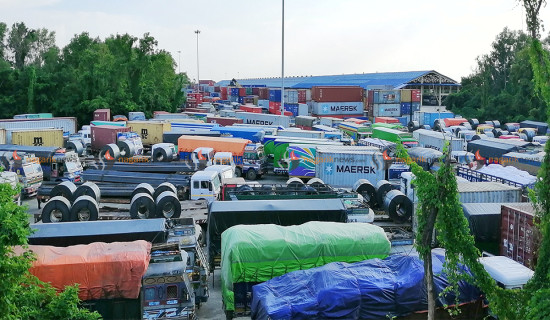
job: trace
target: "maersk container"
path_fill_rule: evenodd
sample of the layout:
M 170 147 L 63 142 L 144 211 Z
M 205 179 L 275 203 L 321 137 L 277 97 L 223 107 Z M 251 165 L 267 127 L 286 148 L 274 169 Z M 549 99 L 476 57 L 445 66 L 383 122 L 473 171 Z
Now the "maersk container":
M 129 112 L 129 115 L 128 120 L 131 121 L 145 121 L 146 119 L 145 114 L 142 112 Z
M 0 129 L 30 129 L 51 128 L 62 129 L 65 134 L 73 134 L 77 132 L 77 121 L 75 117 L 58 117 L 56 118 L 49 118 L 27 119 L 0 119 Z
M 35 130 L 27 130 L 13 131 L 11 134 L 11 143 L 15 145 L 28 146 L 38 146 L 57 147 L 61 148 L 64 146 L 63 133 L 62 129 L 37 129 Z
M 397 117 L 401 116 L 401 107 L 399 103 L 395 104 L 374 104 L 373 107 L 373 115 L 376 117 Z
M 363 102 L 312 102 L 312 113 L 315 115 L 363 115 Z
M 380 91 L 374 91 L 373 96 L 373 100 L 374 104 L 399 104 L 401 101 L 401 94 L 400 90 L 382 90 Z
M 269 99 L 270 101 L 279 102 L 281 101 L 281 89 L 274 88 L 270 88 L 269 91 Z
M 285 128 L 290 127 L 290 119 L 288 116 L 268 114 L 263 114 L 244 112 L 237 112 L 234 117 L 238 118 L 243 119 L 243 124 L 267 125 L 268 126 L 281 126 Z
M 466 143 L 464 140 L 449 136 L 442 133 L 430 130 L 422 129 L 418 129 L 413 132 L 413 137 L 418 140 L 420 147 L 431 148 L 442 152 L 446 141 L 450 143 L 452 151 L 462 151 L 466 150 Z
M 522 189 L 518 187 L 514 187 L 497 182 L 468 182 L 466 183 L 458 183 L 459 199 L 461 203 L 500 203 L 521 202 L 522 196 Z
M 385 179 L 385 172 L 383 156 L 381 152 L 371 151 L 356 151 L 330 150 L 330 147 L 318 147 L 316 157 L 315 176 L 327 184 L 336 187 L 343 187 L 350 188 L 360 179 L 367 179 L 373 184 Z

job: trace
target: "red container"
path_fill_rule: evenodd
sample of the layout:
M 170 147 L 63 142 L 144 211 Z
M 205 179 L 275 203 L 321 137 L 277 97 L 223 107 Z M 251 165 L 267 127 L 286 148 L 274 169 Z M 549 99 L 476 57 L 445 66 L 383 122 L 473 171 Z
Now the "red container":
M 258 94 L 259 98 L 259 99 L 264 100 L 268 100 L 269 98 L 269 89 L 264 87 L 260 88 L 258 88 L 259 90 Z
M 227 100 L 228 98 L 228 88 L 226 87 L 221 87 L 220 90 L 220 96 L 222 100 Z
M 518 203 L 514 204 L 502 205 L 501 210 L 501 229 L 500 252 L 502 256 L 508 257 L 520 263 L 529 268 L 534 269 L 538 257 L 537 253 L 540 245 L 541 236 L 539 231 L 535 225 L 535 213 L 532 204 L 528 203 Z
M 400 123 L 398 119 L 390 117 L 376 117 L 375 119 L 375 123 L 390 123 L 388 124 L 396 123 Z
M 237 123 L 243 123 L 243 119 L 236 118 L 230 117 L 223 117 L 214 116 L 210 117 L 207 117 L 207 122 L 210 123 L 216 123 L 221 125 L 222 126 L 230 126 Z
M 411 92 L 411 101 L 414 102 L 421 102 L 421 90 L 417 89 L 413 89 Z
M 239 96 L 242 97 L 246 96 L 247 95 L 246 92 L 246 88 L 239 88 Z
M 200 84 L 204 85 L 213 86 L 215 85 L 215 81 L 211 80 L 200 80 L 199 83 Z
M 356 86 L 316 86 L 311 89 L 312 100 L 319 102 L 356 102 L 363 101 L 363 88 Z
M 215 86 L 214 88 L 214 92 L 220 92 L 220 87 L 219 86 Z
M 298 103 L 306 103 L 307 101 L 306 89 L 298 89 Z
M 154 117 L 159 114 L 167 114 L 170 112 L 164 111 L 154 111 L 153 114 Z
M 96 121 L 111 121 L 111 118 L 110 109 L 98 109 L 94 111 L 94 115 L 93 120 Z
M 259 95 L 259 89 L 261 88 L 256 87 L 254 88 L 252 88 L 252 94 L 255 95 Z
M 369 122 L 368 120 L 353 118 L 347 118 L 343 121 L 348 122 L 352 122 L 358 124 L 363 124 Z
M 98 151 L 106 145 L 109 144 L 117 144 L 117 134 L 120 132 L 127 132 L 131 131 L 129 127 L 125 127 L 105 125 L 98 126 L 91 126 L 91 144 L 92 150 Z
M 502 135 L 498 137 L 500 138 L 498 139 L 509 139 L 522 140 L 519 136 L 515 135 Z
M 262 113 L 262 109 L 263 108 L 252 105 L 241 105 L 239 109 L 246 112 L 257 113 Z
M 443 119 L 444 122 L 446 127 L 454 126 L 458 126 L 462 124 L 463 123 L 468 122 L 468 120 L 463 118 L 447 118 Z
M 269 113 L 274 114 L 280 114 L 281 102 L 276 102 L 270 101 L 269 104 Z

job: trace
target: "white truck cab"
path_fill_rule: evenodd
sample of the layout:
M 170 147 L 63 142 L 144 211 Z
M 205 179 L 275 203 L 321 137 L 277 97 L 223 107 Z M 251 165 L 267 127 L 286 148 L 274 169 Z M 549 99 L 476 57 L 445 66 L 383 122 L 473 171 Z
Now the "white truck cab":
M 80 135 L 85 144 L 85 146 L 90 145 L 91 145 L 91 129 L 89 125 L 84 125 L 81 130 L 77 131 Z
M 229 165 L 213 165 L 204 169 L 204 171 L 213 171 L 218 173 L 220 180 L 222 184 L 229 179 L 235 178 L 235 169 L 234 165 L 233 167 Z
M 195 149 L 192 154 L 192 160 L 194 164 L 199 166 L 203 168 L 212 165 L 215 152 L 213 148 L 204 147 L 200 147 L 196 149 Z
M 221 183 L 218 171 L 198 171 L 192 175 L 191 180 L 191 185 L 190 200 L 200 200 L 205 199 L 209 203 L 218 200 L 221 192 Z
M 213 161 L 213 165 L 223 165 L 232 166 L 234 172 L 235 168 L 235 164 L 233 158 L 233 154 L 230 152 L 217 152 L 214 156 Z

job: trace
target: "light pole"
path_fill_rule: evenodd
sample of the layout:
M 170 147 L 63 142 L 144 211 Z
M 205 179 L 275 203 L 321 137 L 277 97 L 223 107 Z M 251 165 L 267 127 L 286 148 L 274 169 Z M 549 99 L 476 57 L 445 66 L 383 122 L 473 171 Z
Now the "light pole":
M 178 73 L 181 73 L 181 67 L 180 69 L 181 59 L 181 51 L 178 50 L 177 53 L 178 51 Z
M 281 115 L 284 115 L 284 0 L 282 0 L 282 75 L 281 94 L 281 105 L 280 109 Z
M 197 36 L 197 92 L 201 91 L 200 90 L 199 83 L 200 85 L 199 65 L 199 38 L 200 30 L 196 30 L 194 31 Z

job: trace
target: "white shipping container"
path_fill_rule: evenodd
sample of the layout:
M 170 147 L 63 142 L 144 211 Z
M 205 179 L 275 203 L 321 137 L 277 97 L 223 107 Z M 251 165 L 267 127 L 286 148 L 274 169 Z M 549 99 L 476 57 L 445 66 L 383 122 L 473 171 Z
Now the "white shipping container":
M 238 118 L 243 119 L 243 124 L 265 125 L 272 126 L 281 126 L 285 128 L 290 127 L 290 117 L 281 115 L 265 114 L 245 112 L 237 112 L 234 117 Z
M 373 115 L 376 117 L 397 117 L 401 116 L 401 108 L 400 104 L 374 104 L 373 107 Z
M 188 119 L 190 118 L 189 115 L 181 113 L 159 113 L 154 115 L 154 119 L 160 120 L 169 119 Z
M 459 199 L 461 203 L 496 203 L 517 202 L 521 202 L 522 194 L 521 188 L 511 186 L 496 182 L 469 182 L 467 183 L 458 183 Z
M 269 100 L 258 100 L 258 106 L 264 109 L 269 109 Z
M 0 129 L 34 129 L 51 128 L 62 129 L 64 133 L 73 134 L 77 132 L 77 125 L 76 118 L 72 117 L 62 117 L 58 118 L 42 118 L 32 119 L 12 120 L 12 119 L 4 121 L 5 120 L 0 120 Z
M 291 103 L 293 104 L 298 103 L 298 90 L 288 90 L 288 89 L 284 91 L 285 93 L 285 103 Z
M 312 100 L 311 95 L 311 89 L 306 89 L 306 102 L 307 102 Z
M 298 105 L 298 116 L 308 116 L 309 114 L 309 108 L 307 104 L 304 104 L 302 103 Z
M 277 132 L 277 136 L 291 137 L 308 138 L 320 139 L 324 139 L 324 133 L 323 131 L 301 130 L 280 130 Z
M 328 117 L 321 117 L 320 120 L 320 124 L 323 125 L 331 127 L 336 127 L 339 123 L 343 122 L 343 119 Z
M 363 115 L 363 102 L 312 102 L 312 113 L 316 115 Z
M 451 137 L 440 132 L 430 130 L 422 129 L 418 129 L 413 132 L 413 137 L 419 141 L 419 147 L 431 148 L 442 152 L 446 141 L 449 141 L 452 149 L 452 151 L 462 151 L 466 150 L 466 142 L 463 140 L 455 137 Z
M 6 144 L 6 130 L 4 129 L 0 129 L 0 144 Z
M 331 150 L 331 147 L 318 147 L 316 153 L 316 157 L 315 176 L 331 186 L 351 188 L 358 179 L 367 179 L 374 185 L 380 180 L 385 179 L 384 161 L 382 153 L 374 151 L 356 151 L 342 150 L 338 148 Z

